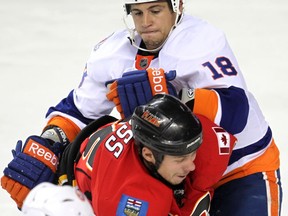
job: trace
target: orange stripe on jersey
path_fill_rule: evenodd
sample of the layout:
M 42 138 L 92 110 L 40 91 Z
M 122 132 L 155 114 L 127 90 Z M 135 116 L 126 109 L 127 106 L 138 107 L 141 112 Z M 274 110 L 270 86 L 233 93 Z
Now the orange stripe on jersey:
M 280 203 L 280 194 L 279 185 L 277 184 L 279 180 L 277 177 L 277 175 L 276 171 L 269 171 L 267 172 L 263 172 L 264 177 L 266 181 L 267 195 L 268 198 L 267 203 L 268 208 L 269 216 L 277 216 L 279 215 Z
M 67 118 L 60 116 L 56 116 L 50 119 L 45 127 L 45 128 L 52 125 L 60 127 L 64 132 L 68 138 L 71 143 L 80 131 L 80 128 L 73 122 Z
M 205 116 L 209 119 L 214 122 L 218 109 L 218 97 L 216 92 L 211 90 L 201 89 L 195 89 L 195 96 L 193 112 L 197 114 L 200 114 Z
M 223 176 L 223 177 L 215 186 L 216 189 L 218 187 L 225 183 L 235 179 L 241 178 L 248 175 L 259 172 L 268 171 L 273 171 L 277 170 L 280 166 L 279 153 L 279 151 L 273 139 L 272 140 L 270 145 L 267 149 L 262 155 L 255 159 L 247 163 L 243 166 L 236 169 L 230 172 Z

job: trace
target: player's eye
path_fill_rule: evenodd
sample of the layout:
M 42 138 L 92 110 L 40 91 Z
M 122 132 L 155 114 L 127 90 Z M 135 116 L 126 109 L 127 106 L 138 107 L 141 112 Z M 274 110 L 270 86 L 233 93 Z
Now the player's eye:
M 175 159 L 175 162 L 178 163 L 182 163 L 185 159 L 186 158 L 183 157 Z
M 138 10 L 134 10 L 132 11 L 131 12 L 132 16 L 140 16 L 144 13 L 143 12 Z
M 159 14 L 160 12 L 160 10 L 156 9 L 154 9 L 150 11 L 152 14 Z

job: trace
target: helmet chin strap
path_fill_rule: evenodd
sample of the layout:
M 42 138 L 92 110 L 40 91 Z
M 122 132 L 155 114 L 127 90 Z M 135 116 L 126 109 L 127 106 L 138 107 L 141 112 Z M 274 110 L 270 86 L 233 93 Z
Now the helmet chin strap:
M 148 49 L 142 48 L 138 45 L 136 44 L 135 39 L 135 35 L 136 29 L 134 28 L 129 28 L 129 27 L 126 21 L 127 16 L 126 14 L 123 18 L 123 21 L 128 31 L 130 36 L 129 38 L 132 45 L 136 48 L 143 51 L 148 52 L 156 52 L 160 50 L 164 45 L 168 39 L 172 32 L 177 26 L 181 21 L 183 17 L 183 11 L 181 15 L 178 9 L 176 13 L 177 13 L 175 20 L 175 21 L 169 32 L 169 33 L 166 38 L 164 42 L 158 47 L 154 49 Z

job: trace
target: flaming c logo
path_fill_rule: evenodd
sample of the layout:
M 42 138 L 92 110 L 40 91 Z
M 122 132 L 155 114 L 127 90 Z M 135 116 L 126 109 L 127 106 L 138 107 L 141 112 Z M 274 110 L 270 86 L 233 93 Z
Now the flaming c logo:
M 143 119 L 157 127 L 160 127 L 160 123 L 158 118 L 154 115 L 148 111 L 147 110 L 142 114 L 141 118 L 143 118 Z

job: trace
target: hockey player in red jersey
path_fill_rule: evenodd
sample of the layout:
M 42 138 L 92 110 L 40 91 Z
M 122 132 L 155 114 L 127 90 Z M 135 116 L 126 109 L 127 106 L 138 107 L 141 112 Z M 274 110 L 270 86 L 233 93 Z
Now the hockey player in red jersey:
M 230 155 L 236 139 L 225 131 L 203 116 L 194 116 L 188 107 L 173 96 L 158 94 L 147 104 L 136 108 L 131 118 L 126 121 L 116 121 L 102 127 L 86 139 L 81 145 L 80 155 L 76 161 L 74 174 L 79 188 L 91 201 L 95 214 L 103 216 L 118 215 L 149 215 L 153 216 L 182 215 L 204 215 L 209 212 L 210 201 L 213 194 L 213 185 L 218 182 L 226 168 Z M 65 165 L 71 153 L 65 151 L 62 161 Z M 62 182 L 66 182 L 62 175 Z
M 178 96 L 189 106 L 193 113 L 203 115 L 237 138 L 237 144 L 234 148 L 224 174 L 216 188 L 209 213 L 213 216 L 219 216 L 266 215 L 277 216 L 281 214 L 282 191 L 281 184 L 279 151 L 275 142 L 273 132 L 265 118 L 255 98 L 248 88 L 236 58 L 223 32 L 206 21 L 190 15 L 184 9 L 184 0 L 124 0 L 125 18 L 130 17 L 133 22 L 127 22 L 127 28 L 115 32 L 94 46 L 84 69 L 82 78 L 78 86 L 74 89 L 55 106 L 50 107 L 46 115 L 47 122 L 40 135 L 27 137 L 23 149 L 21 140 L 18 142 L 11 161 L 4 170 L 4 175 L 1 179 L 1 186 L 9 192 L 20 208 L 27 193 L 38 184 L 44 181 L 54 181 L 56 166 L 62 151 L 72 143 L 77 135 L 87 125 L 104 115 L 108 115 L 116 105 L 122 116 L 129 117 L 133 112 L 135 107 L 146 103 L 156 93 L 163 92 Z

